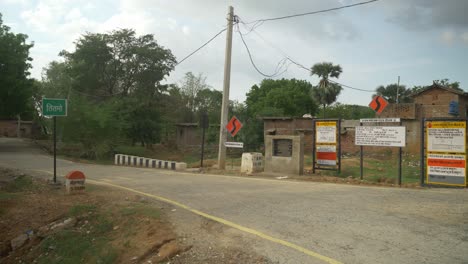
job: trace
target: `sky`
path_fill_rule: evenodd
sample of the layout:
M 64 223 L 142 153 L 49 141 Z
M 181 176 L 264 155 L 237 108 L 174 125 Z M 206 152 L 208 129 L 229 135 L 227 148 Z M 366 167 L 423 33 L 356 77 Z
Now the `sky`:
M 465 12 L 468 8 L 468 0 L 381 0 L 369 4 L 320 14 L 266 22 L 249 33 L 250 27 L 240 23 L 239 28 L 252 54 L 253 59 L 259 70 L 267 74 L 272 74 L 285 55 L 308 68 L 318 62 L 330 62 L 341 65 L 343 72 L 337 81 L 348 86 L 366 90 L 366 92 L 345 88 L 338 98 L 338 102 L 349 104 L 369 105 L 375 87 L 396 83 L 399 75 L 402 84 L 411 87 L 418 85 L 430 85 L 435 80 L 445 78 L 460 82 L 462 88 L 468 92 L 468 17 Z M 33 59 L 32 77 L 40 79 L 44 68 L 52 61 L 61 59 L 57 54 L 62 50 L 74 51 L 74 41 L 87 32 L 102 33 L 121 28 L 134 28 L 138 34 L 153 34 L 158 43 L 171 51 L 179 61 L 200 46 L 226 26 L 228 6 L 233 6 L 235 14 L 244 22 L 313 11 L 357 3 L 365 0 L 230 0 L 120 0 L 82 1 L 60 0 L 0 0 L 0 11 L 3 15 L 3 21 L 16 33 L 25 33 L 34 44 L 30 54 Z M 176 67 L 167 79 L 167 83 L 179 83 L 186 72 L 201 73 L 207 77 L 207 84 L 222 92 L 226 38 L 225 32 L 203 49 Z M 236 26 L 233 37 L 230 100 L 244 101 L 247 93 L 254 84 L 258 84 L 265 78 L 253 68 Z M 307 71 L 293 64 L 286 64 L 276 79 L 287 78 L 305 79 L 315 85 L 319 81 Z

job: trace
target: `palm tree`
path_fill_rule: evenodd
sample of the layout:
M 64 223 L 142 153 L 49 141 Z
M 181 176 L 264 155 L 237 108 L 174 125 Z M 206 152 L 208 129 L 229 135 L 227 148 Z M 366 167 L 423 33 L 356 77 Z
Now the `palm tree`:
M 342 72 L 342 69 L 340 65 L 334 65 L 329 62 L 321 62 L 313 65 L 311 69 L 311 75 L 316 75 L 321 78 L 318 85 L 312 89 L 312 96 L 319 104 L 323 105 L 323 116 L 325 119 L 325 114 L 326 106 L 333 104 L 342 90 L 341 86 L 335 83 L 330 83 L 329 78 L 339 78 L 339 76 Z

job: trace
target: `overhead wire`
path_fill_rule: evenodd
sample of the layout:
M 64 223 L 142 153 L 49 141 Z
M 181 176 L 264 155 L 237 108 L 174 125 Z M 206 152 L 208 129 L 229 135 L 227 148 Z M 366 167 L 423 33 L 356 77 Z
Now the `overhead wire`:
M 252 32 L 254 33 L 268 45 L 276 50 L 280 53 L 285 57 L 283 60 L 285 59 L 289 61 L 293 64 L 294 64 L 300 68 L 305 70 L 311 73 L 311 69 L 298 62 L 284 51 L 284 50 L 278 47 L 266 39 L 259 33 L 254 29 L 252 27 L 249 31 L 249 33 Z M 358 88 L 344 84 L 329 79 L 330 82 L 340 85 L 340 86 L 354 90 L 366 92 L 370 92 L 374 93 L 376 91 L 372 90 L 369 90 Z M 243 24 L 245 27 L 245 23 L 239 18 L 239 22 Z
M 255 63 L 251 52 L 246 42 L 238 24 L 237 25 L 237 32 L 238 32 L 244 46 L 245 47 L 249 57 L 249 59 L 252 65 L 257 72 L 263 76 L 269 78 L 273 78 L 278 76 L 281 75 L 286 72 L 288 68 L 286 66 L 286 69 L 281 72 L 279 72 L 282 67 L 281 64 L 284 65 L 287 60 L 288 59 L 284 58 L 278 62 L 277 66 L 274 73 L 272 74 L 268 74 L 261 71 Z
M 244 22 L 247 24 L 251 24 L 261 22 L 272 21 L 286 19 L 303 16 L 312 15 L 316 14 L 329 12 L 347 8 L 349 8 L 357 6 L 364 5 L 379 1 L 380 0 L 371 0 L 367 1 L 357 3 L 341 6 L 338 7 L 309 12 L 296 14 L 272 18 L 260 19 L 249 22 Z
M 224 28 L 203 44 L 198 48 L 196 49 L 192 52 L 186 56 L 175 65 L 176 66 L 177 66 L 196 53 L 207 45 L 220 35 L 222 33 L 227 30 L 227 27 Z

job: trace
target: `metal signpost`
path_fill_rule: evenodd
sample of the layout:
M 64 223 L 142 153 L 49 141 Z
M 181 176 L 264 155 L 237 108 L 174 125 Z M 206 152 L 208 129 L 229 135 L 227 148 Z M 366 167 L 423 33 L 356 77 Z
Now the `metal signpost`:
M 406 144 L 406 128 L 402 124 L 400 118 L 372 118 L 370 119 L 360 119 L 360 126 L 355 128 L 355 144 L 360 146 L 360 179 L 363 180 L 363 147 L 366 146 L 395 147 L 399 147 L 398 170 L 398 185 L 401 185 L 402 181 L 402 149 Z M 399 123 L 400 126 L 362 126 L 363 123 Z
M 42 115 L 45 116 L 51 116 L 53 117 L 54 141 L 54 175 L 53 180 L 55 184 L 56 182 L 56 117 L 59 116 L 67 116 L 67 100 L 65 99 L 61 99 L 43 98 L 42 101 Z
M 424 119 L 422 123 L 421 148 L 421 185 L 424 185 L 424 178 L 428 185 L 441 185 L 467 187 L 466 161 L 467 155 L 466 145 L 467 127 L 467 119 L 461 119 L 435 118 L 433 119 Z
M 237 118 L 238 117 L 233 116 L 226 126 L 226 129 L 231 135 L 233 138 L 239 132 L 243 125 L 242 124 Z M 227 148 L 243 148 L 243 142 L 224 142 L 224 146 Z M 233 161 L 232 152 L 230 149 L 229 153 L 231 157 L 231 168 L 233 168 Z
M 228 149 L 234 148 L 243 149 L 244 145 L 243 146 L 243 142 L 225 142 L 224 144 L 226 148 L 230 148 Z M 232 151 L 228 151 L 231 153 L 229 153 L 231 157 L 231 168 L 233 168 L 233 162 L 234 164 L 233 160 L 234 160 L 232 155 Z
M 314 138 L 313 153 L 312 152 L 313 159 L 313 163 L 312 168 L 314 174 L 316 169 L 325 170 L 337 170 L 339 174 L 341 170 L 341 132 L 340 134 L 341 126 L 341 119 L 315 119 L 314 122 Z

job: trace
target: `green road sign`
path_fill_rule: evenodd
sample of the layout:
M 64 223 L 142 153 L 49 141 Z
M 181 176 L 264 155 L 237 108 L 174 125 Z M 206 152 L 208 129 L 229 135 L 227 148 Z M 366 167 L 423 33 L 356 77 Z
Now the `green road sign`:
M 45 116 L 67 116 L 67 100 L 65 99 L 59 99 L 43 98 L 42 101 L 42 114 Z

